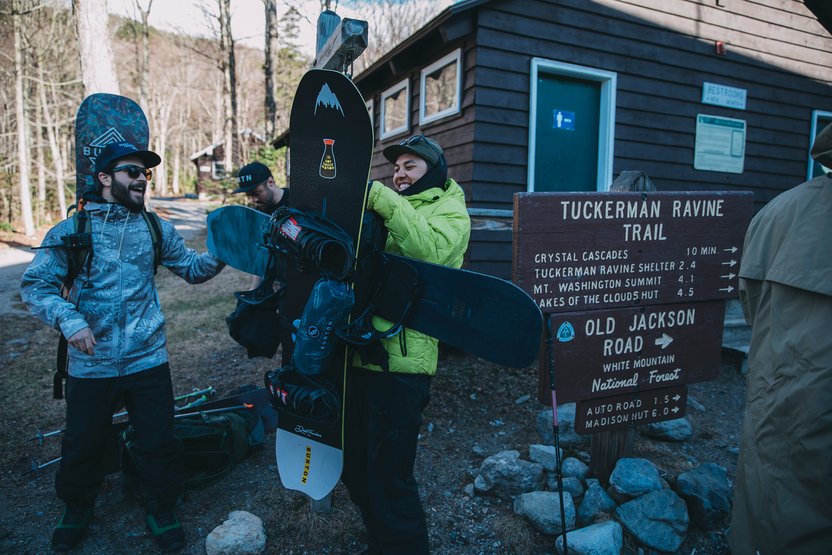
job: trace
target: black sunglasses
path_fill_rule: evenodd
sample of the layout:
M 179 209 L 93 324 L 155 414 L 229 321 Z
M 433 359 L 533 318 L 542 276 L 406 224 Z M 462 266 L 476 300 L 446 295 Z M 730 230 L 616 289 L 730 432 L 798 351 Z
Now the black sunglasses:
M 139 177 L 139 175 L 144 175 L 149 182 L 152 177 L 152 170 L 148 168 L 143 167 L 134 165 L 125 165 L 116 167 L 111 170 L 114 173 L 122 170 L 126 172 L 131 179 L 135 179 Z

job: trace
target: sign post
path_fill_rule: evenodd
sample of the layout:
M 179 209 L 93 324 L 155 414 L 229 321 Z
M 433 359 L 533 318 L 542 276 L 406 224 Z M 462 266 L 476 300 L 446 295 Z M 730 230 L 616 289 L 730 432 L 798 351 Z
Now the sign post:
M 744 235 L 753 211 L 753 193 L 735 192 L 654 192 L 650 193 L 519 193 L 514 196 L 513 281 L 533 297 L 550 322 L 557 361 L 557 398 L 563 402 L 576 401 L 576 432 L 596 434 L 684 416 L 687 384 L 716 377 L 720 362 L 725 300 L 737 296 L 739 262 Z M 608 452 L 632 447 L 632 434 L 628 440 L 621 436 L 614 444 L 592 450 L 593 459 L 610 459 Z M 549 385 L 545 357 L 540 358 L 538 398 L 547 405 Z M 615 460 L 606 460 L 593 471 L 606 482 Z

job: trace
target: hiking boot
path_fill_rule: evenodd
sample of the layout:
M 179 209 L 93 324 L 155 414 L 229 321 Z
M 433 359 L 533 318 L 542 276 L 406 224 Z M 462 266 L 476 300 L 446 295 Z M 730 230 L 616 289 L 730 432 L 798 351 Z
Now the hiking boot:
M 146 518 L 146 524 L 158 546 L 165 552 L 176 552 L 182 549 L 185 545 L 185 535 L 177 516 L 173 506 L 161 506 L 151 503 L 148 507 Z
M 90 505 L 74 505 L 67 505 L 61 518 L 55 528 L 53 533 L 51 542 L 53 550 L 59 552 L 66 552 L 75 548 L 82 540 L 92 518 L 94 508 Z

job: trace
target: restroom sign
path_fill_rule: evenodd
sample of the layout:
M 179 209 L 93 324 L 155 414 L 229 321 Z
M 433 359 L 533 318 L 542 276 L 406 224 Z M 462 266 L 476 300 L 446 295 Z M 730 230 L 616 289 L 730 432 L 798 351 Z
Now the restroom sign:
M 575 114 L 574 112 L 558 109 L 553 109 L 553 128 L 562 130 L 575 131 Z

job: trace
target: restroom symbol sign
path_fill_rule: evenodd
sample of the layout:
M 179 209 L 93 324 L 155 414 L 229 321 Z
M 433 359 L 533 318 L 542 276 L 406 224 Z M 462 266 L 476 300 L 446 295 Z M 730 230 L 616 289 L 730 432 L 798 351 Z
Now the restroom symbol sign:
M 558 129 L 571 131 L 575 131 L 575 114 L 574 112 L 558 109 L 553 109 L 553 128 Z

